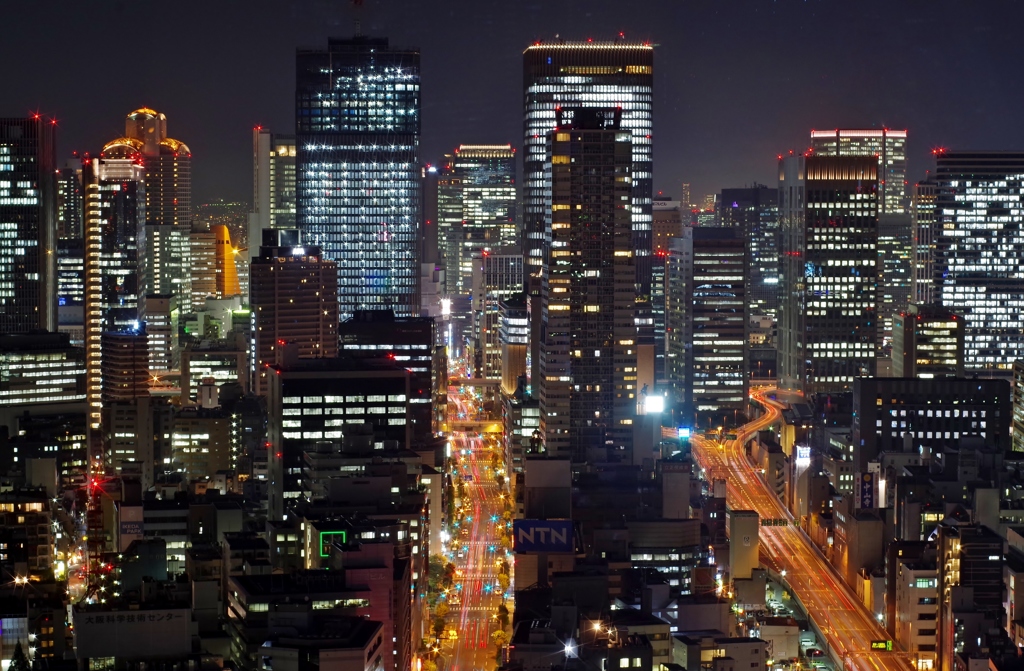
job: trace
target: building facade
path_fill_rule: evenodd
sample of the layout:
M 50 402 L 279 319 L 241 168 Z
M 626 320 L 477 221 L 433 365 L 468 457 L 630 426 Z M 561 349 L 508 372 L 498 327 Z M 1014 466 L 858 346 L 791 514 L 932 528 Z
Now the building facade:
M 918 304 L 930 304 L 936 302 L 934 267 L 936 256 L 936 239 L 939 232 L 936 228 L 937 217 L 936 213 L 937 185 L 932 180 L 914 184 L 911 212 L 913 219 L 914 248 L 913 299 Z
M 439 219 L 438 224 L 439 249 L 446 279 L 446 293 L 469 294 L 472 288 L 474 256 L 492 248 L 513 246 L 519 244 L 519 232 L 517 224 L 516 153 L 511 144 L 501 145 L 461 145 L 445 158 L 438 180 Z
M 109 353 L 103 345 L 104 333 L 134 332 L 139 328 L 143 308 L 145 261 L 142 252 L 145 221 L 145 189 L 143 168 L 135 158 L 107 159 L 100 158 L 91 160 L 84 168 L 85 196 L 85 228 L 84 245 L 85 295 L 84 334 L 90 423 L 94 429 L 101 420 L 102 400 L 104 393 L 104 359 Z
M 895 377 L 919 377 L 923 378 L 946 377 L 960 378 L 964 376 L 964 320 L 956 314 L 937 306 L 911 304 L 906 312 L 896 315 L 894 322 L 893 355 L 893 373 Z
M 548 167 L 546 173 L 551 184 L 547 229 L 551 231 L 550 250 L 542 270 L 541 303 L 541 331 L 539 396 L 545 447 L 549 453 L 582 459 L 588 447 L 604 446 L 609 441 L 624 447 L 632 447 L 632 428 L 640 391 L 637 387 L 636 289 L 635 252 L 631 213 L 627 207 L 632 197 L 630 177 L 634 158 L 631 133 L 621 126 L 622 114 L 619 109 L 562 108 L 556 131 L 548 133 Z
M 982 152 L 943 152 L 937 155 L 936 166 L 938 235 L 934 279 L 939 302 L 946 308 L 962 315 L 966 321 L 965 369 L 969 372 L 985 372 L 1009 376 L 1013 361 L 1024 357 L 1024 278 L 1020 278 L 1018 250 L 1024 242 L 1024 153 Z
M 337 264 L 339 313 L 345 318 L 358 309 L 392 309 L 400 316 L 419 315 L 419 258 L 420 170 L 419 157 L 420 111 L 420 59 L 418 50 L 391 47 L 386 39 L 357 36 L 351 39 L 330 39 L 326 49 L 300 50 L 297 55 L 296 125 L 296 219 L 306 241 L 321 248 L 324 258 Z
M 641 287 L 641 295 L 649 295 L 651 282 L 652 222 L 653 70 L 654 50 L 652 45 L 645 43 L 579 41 L 573 42 L 559 40 L 554 42 L 537 42 L 524 50 L 524 102 L 523 249 L 526 260 L 526 274 L 539 280 L 541 267 L 545 264 L 551 242 L 551 231 L 547 229 L 546 194 L 547 136 L 557 125 L 558 109 L 571 107 L 616 108 L 621 110 L 621 129 L 630 133 L 632 160 L 630 176 L 632 181 L 630 214 L 637 280 Z M 531 280 L 531 290 L 540 284 Z
M 748 303 L 746 299 L 747 243 L 741 228 L 709 227 L 687 227 L 670 248 L 670 304 L 673 310 L 667 314 L 667 323 L 673 334 L 669 378 L 675 388 L 685 420 L 694 419 L 694 426 L 699 426 L 698 418 L 713 418 L 716 422 L 736 422 L 735 413 L 746 412 L 748 386 L 747 353 Z
M 252 388 L 259 396 L 267 393 L 267 367 L 277 362 L 277 349 L 286 343 L 295 346 L 299 358 L 332 358 L 337 356 L 338 336 L 337 264 L 322 257 L 320 248 L 313 246 L 283 246 L 275 244 L 282 241 L 276 231 L 267 231 L 269 235 L 265 242 L 276 243 L 262 246 L 259 257 L 253 260 L 250 270 L 250 304 L 253 323 L 251 343 L 252 350 L 250 359 L 254 367 Z
M 268 129 L 259 126 L 253 129 L 253 206 L 249 218 L 247 246 L 250 260 L 259 254 L 258 244 L 263 229 L 270 228 L 294 229 L 296 225 L 296 140 L 294 135 L 275 134 Z
M 780 161 L 779 190 L 781 243 L 778 370 L 780 386 L 810 393 L 850 390 L 855 377 L 874 375 L 876 364 L 879 268 L 878 245 L 878 162 L 872 157 L 787 156 Z
M 56 331 L 57 286 L 56 267 L 57 221 L 56 164 L 56 121 L 35 114 L 27 118 L 0 118 L 0 333 L 22 333 L 34 330 Z
M 909 205 L 907 194 L 906 130 L 883 129 L 857 129 L 811 130 L 811 149 L 814 154 L 822 156 L 847 156 L 876 157 L 878 162 L 878 176 L 879 212 L 883 214 L 903 214 Z

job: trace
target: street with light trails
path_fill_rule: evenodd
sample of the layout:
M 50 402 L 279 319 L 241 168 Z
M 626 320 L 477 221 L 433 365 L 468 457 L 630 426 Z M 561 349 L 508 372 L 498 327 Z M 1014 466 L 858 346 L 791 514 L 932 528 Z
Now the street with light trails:
M 727 480 L 727 506 L 733 510 L 755 510 L 762 519 L 788 519 L 789 525 L 760 527 L 761 555 L 770 559 L 770 568 L 784 576 L 792 593 L 798 598 L 827 642 L 828 653 L 842 662 L 843 669 L 863 671 L 906 671 L 913 667 L 903 654 L 871 651 L 871 641 L 891 638 L 802 530 L 797 522 L 757 473 L 745 454 L 744 446 L 757 432 L 779 421 L 783 405 L 770 396 L 776 390 L 768 388 L 752 392 L 752 397 L 764 406 L 766 414 L 737 429 L 735 440 L 713 441 L 698 435 L 692 438 L 693 456 L 710 478 Z
M 454 466 L 464 485 L 465 500 L 459 501 L 461 511 L 450 524 L 449 533 L 452 540 L 447 557 L 457 566 L 454 593 L 449 600 L 448 627 L 454 627 L 456 638 L 445 637 L 437 662 L 439 671 L 491 671 L 497 667 L 495 632 L 502 628 L 498 616 L 498 608 L 504 602 L 511 610 L 511 587 L 502 588 L 499 576 L 502 561 L 511 564 L 512 559 L 497 532 L 498 525 L 508 524 L 504 516 L 505 487 L 498 484 L 503 467 L 500 461 L 499 439 L 470 432 L 452 432 L 450 436 Z M 481 412 L 480 399 L 472 393 L 452 388 L 449 398 L 457 417 L 472 417 Z

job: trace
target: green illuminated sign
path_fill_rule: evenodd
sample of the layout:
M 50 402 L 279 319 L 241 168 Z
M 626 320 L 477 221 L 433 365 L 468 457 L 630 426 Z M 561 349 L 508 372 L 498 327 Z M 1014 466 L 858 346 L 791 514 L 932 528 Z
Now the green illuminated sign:
M 321 531 L 319 535 L 320 547 L 320 557 L 328 557 L 329 555 L 330 546 L 333 541 L 333 537 L 340 536 L 342 545 L 347 542 L 347 531 L 341 530 L 343 531 Z
M 871 649 L 874 650 L 893 651 L 893 640 L 873 640 L 871 643 Z

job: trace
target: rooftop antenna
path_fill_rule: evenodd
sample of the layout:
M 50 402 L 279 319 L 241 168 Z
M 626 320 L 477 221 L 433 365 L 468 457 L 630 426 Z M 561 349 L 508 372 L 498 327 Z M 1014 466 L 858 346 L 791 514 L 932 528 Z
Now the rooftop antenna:
M 363 0 L 351 0 L 352 5 L 354 8 L 354 17 L 355 37 L 362 37 L 361 22 L 361 16 L 363 4 Z

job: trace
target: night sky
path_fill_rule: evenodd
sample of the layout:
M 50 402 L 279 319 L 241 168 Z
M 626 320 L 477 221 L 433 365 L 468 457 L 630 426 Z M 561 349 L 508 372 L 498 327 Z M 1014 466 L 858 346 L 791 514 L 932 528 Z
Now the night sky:
M 505 0 L 364 0 L 363 33 L 422 49 L 422 159 L 433 162 L 459 143 L 522 142 L 522 49 L 537 38 L 609 39 L 618 34 L 655 43 L 655 189 L 677 195 L 679 182 L 692 182 L 694 196 L 752 183 L 776 184 L 775 154 L 807 148 L 810 129 L 844 126 L 908 128 L 911 182 L 925 176 L 933 147 L 1024 150 L 1024 41 L 1019 36 L 1024 2 L 864 0 Z M 167 114 L 169 135 L 187 143 L 192 150 L 194 203 L 220 198 L 247 201 L 251 198 L 251 128 L 258 123 L 280 132 L 293 132 L 294 54 L 296 47 L 324 47 L 328 36 L 351 36 L 354 12 L 346 0 L 53 0 L 49 1 L 0 1 L 1 116 L 19 116 L 38 109 L 59 119 L 61 152 L 98 151 L 105 141 L 123 133 L 124 115 L 144 105 Z

